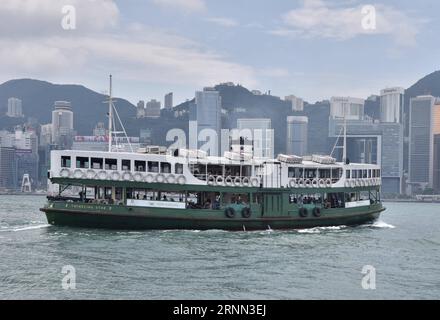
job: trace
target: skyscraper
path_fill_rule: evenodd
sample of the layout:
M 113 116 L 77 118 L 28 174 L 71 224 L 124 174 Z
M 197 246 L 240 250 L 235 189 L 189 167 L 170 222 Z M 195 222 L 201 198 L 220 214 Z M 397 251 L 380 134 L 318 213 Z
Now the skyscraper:
M 429 95 L 412 98 L 410 102 L 409 119 L 409 172 L 408 183 L 410 187 L 409 192 L 416 193 L 422 192 L 425 188 L 433 188 L 434 166 L 434 136 L 440 132 L 440 104 L 436 104 L 436 98 Z
M 291 102 L 291 110 L 295 112 L 296 111 L 303 111 L 304 109 L 304 103 L 303 99 L 299 98 L 294 95 L 290 95 L 285 97 L 285 101 L 287 101 Z
M 292 155 L 303 156 L 307 154 L 308 127 L 308 117 L 302 116 L 288 116 L 287 119 L 287 137 L 286 150 L 287 154 Z
M 164 98 L 164 108 L 167 109 L 171 109 L 173 106 L 173 92 L 169 92 L 171 93 L 166 94 Z
M 145 117 L 145 102 L 142 100 L 140 100 L 137 104 L 137 118 L 141 118 Z
M 237 129 L 241 130 L 245 130 L 247 129 L 251 131 L 253 140 L 253 153 L 255 157 L 273 158 L 274 154 L 274 138 L 273 131 L 271 125 L 271 119 L 237 119 Z
M 347 97 L 332 97 L 331 100 L 330 116 L 333 118 L 344 118 L 344 113 L 347 120 L 362 120 L 364 117 L 364 108 L 365 100 L 359 98 Z
M 153 99 L 146 103 L 145 116 L 149 118 L 156 118 L 160 117 L 161 105 L 160 101 L 158 101 L 154 99 Z
M 54 105 L 54 109 L 52 113 L 52 125 L 53 135 L 52 133 L 53 142 L 63 149 L 66 148 L 70 148 L 71 144 L 72 144 L 74 132 L 73 131 L 73 113 L 71 109 L 71 103 L 66 101 L 56 101 Z
M 201 141 L 197 141 L 198 148 L 207 142 L 206 136 L 216 135 L 215 140 L 209 142 L 215 145 L 211 151 L 211 156 L 219 155 L 221 126 L 221 98 L 219 92 L 212 88 L 204 88 L 204 91 L 197 91 L 196 94 L 195 104 L 191 112 L 193 113 L 189 118 L 197 121 L 197 140 L 200 136 Z
M 10 117 L 23 117 L 22 108 L 22 102 L 20 99 L 11 97 L 11 98 L 8 99 L 8 107 L 7 116 Z
M 389 88 L 381 90 L 380 99 L 380 118 L 381 122 L 387 122 L 402 123 L 403 110 L 404 104 L 404 92 L 405 92 L 404 88 L 397 87 L 395 88 Z

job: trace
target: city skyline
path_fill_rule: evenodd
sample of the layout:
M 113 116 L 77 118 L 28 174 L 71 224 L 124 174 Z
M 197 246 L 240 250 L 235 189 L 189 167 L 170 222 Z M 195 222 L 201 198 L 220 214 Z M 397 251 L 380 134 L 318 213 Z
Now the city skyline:
M 377 28 L 371 31 L 361 29 L 362 8 L 369 4 L 363 1 L 324 2 L 320 0 L 263 2 L 252 1 L 252 11 L 235 10 L 232 2 L 160 0 L 142 1 L 97 1 L 89 2 L 44 0 L 44 5 L 32 7 L 32 1 L 19 3 L 8 0 L 0 9 L 2 30 L 12 30 L 0 34 L 3 73 L 0 77 L 1 82 L 18 78 L 37 78 L 59 83 L 81 83 L 99 92 L 106 91 L 106 75 L 111 72 L 118 81 L 115 87 L 115 95 L 127 98 L 134 105 L 139 99 L 156 98 L 161 102 L 166 92 L 172 91 L 177 104 L 191 97 L 195 88 L 230 81 L 264 92 L 269 91 L 280 97 L 294 94 L 309 102 L 319 101 L 334 96 L 347 96 L 365 98 L 387 87 L 409 87 L 414 79 L 439 68 L 436 59 L 440 51 L 435 45 L 435 28 L 439 23 L 434 16 L 439 4 L 433 0 L 415 4 L 409 1 L 381 1 L 374 5 L 377 18 Z M 63 4 L 76 7 L 76 29 L 64 30 L 61 26 Z M 40 26 L 39 31 L 35 33 L 35 26 Z M 39 54 L 26 55 L 27 51 Z

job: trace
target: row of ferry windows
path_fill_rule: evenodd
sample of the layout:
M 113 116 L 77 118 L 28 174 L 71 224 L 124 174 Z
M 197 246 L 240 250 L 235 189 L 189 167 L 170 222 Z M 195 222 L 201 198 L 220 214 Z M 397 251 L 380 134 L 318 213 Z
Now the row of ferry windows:
M 379 178 L 380 176 L 380 169 L 365 169 L 359 170 L 361 169 L 357 170 L 346 170 L 346 178 L 349 179 L 358 179 L 363 178 L 361 179 L 368 178 Z
M 317 178 L 324 179 L 331 178 L 336 179 L 340 179 L 342 176 L 342 169 L 340 168 L 323 169 L 309 168 L 305 168 L 289 167 L 288 170 L 288 177 L 291 178 L 300 178 L 313 179 Z
M 76 157 L 76 168 L 86 169 L 109 170 L 113 170 L 132 171 L 132 165 L 135 172 L 172 173 L 172 165 L 167 162 L 133 160 L 135 161 L 124 159 L 120 161 L 121 166 L 118 169 L 118 160 L 109 158 L 79 157 Z M 72 166 L 71 156 L 61 156 L 61 168 L 71 168 Z M 173 173 L 178 174 L 183 174 L 183 164 L 176 163 L 174 167 Z

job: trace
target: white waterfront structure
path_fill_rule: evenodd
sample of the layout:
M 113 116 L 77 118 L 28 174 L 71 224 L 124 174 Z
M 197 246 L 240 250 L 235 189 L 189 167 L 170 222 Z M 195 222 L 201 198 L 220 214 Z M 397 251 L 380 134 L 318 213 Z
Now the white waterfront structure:
M 362 120 L 364 116 L 364 107 L 365 101 L 364 99 L 349 97 L 332 97 L 330 103 L 331 107 L 330 108 L 330 117 L 334 119 L 337 118 L 344 118 L 344 115 L 347 120 Z
M 273 130 L 271 124 L 271 119 L 261 118 L 259 119 L 237 119 L 237 128 L 239 131 L 246 130 L 250 130 L 252 136 L 253 150 L 253 154 L 255 157 L 272 158 L 274 157 L 274 137 Z
M 12 97 L 8 99 L 8 107 L 7 116 L 10 117 L 23 117 L 22 108 L 22 100 Z
M 402 115 L 404 103 L 404 97 L 405 89 L 400 87 L 393 88 L 389 88 L 381 90 L 380 97 L 380 118 L 381 122 L 394 123 L 401 123 L 402 119 Z

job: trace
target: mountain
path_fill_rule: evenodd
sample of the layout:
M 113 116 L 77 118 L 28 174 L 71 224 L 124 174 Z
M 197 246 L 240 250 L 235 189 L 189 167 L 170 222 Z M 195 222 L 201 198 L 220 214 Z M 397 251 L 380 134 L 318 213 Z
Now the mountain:
M 43 81 L 28 79 L 10 80 L 0 85 L 0 128 L 10 128 L 15 125 L 24 122 L 30 117 L 35 119 L 42 124 L 51 122 L 51 113 L 53 109 L 54 102 L 58 100 L 67 101 L 71 102 L 74 115 L 74 129 L 81 135 L 90 135 L 97 122 L 102 121 L 107 122 L 107 107 L 103 102 L 108 98 L 104 95 L 100 94 L 80 85 L 70 85 L 54 84 Z M 15 119 L 4 116 L 7 110 L 7 100 L 11 97 L 16 97 L 22 100 L 23 104 L 23 112 L 26 118 L 20 119 Z M 136 114 L 136 109 L 131 103 L 123 99 L 115 99 L 118 111 L 122 119 L 134 118 Z
M 406 90 L 405 95 L 405 99 L 409 105 L 410 98 L 412 98 L 421 95 L 431 95 L 436 97 L 440 97 L 440 71 L 436 71 L 421 79 L 412 86 Z

